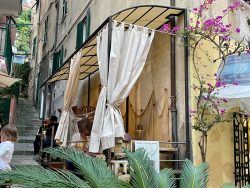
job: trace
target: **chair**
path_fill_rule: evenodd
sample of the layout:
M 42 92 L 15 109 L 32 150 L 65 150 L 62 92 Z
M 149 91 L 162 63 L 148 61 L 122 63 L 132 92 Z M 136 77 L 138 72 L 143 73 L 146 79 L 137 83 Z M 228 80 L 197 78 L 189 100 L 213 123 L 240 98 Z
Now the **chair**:
M 80 107 L 78 106 L 74 106 L 71 108 L 75 118 L 75 123 L 78 129 L 79 130 L 75 133 L 79 136 L 80 134 L 80 140 L 74 139 L 74 136 L 72 135 L 70 142 L 71 145 L 75 146 L 79 149 L 84 150 L 84 151 L 88 149 L 88 143 L 91 131 L 94 118 L 95 108 L 96 107 L 88 106 L 84 106 Z
M 55 139 L 54 139 L 58 124 L 58 123 L 55 124 L 48 128 L 42 127 L 41 147 L 41 149 L 43 149 L 49 147 L 54 147 L 59 146 L 55 143 Z M 51 157 L 50 155 L 46 155 L 44 152 L 40 152 L 40 164 L 45 167 L 52 168 L 56 168 L 65 169 L 65 161 L 61 161 L 57 159 L 56 160 Z

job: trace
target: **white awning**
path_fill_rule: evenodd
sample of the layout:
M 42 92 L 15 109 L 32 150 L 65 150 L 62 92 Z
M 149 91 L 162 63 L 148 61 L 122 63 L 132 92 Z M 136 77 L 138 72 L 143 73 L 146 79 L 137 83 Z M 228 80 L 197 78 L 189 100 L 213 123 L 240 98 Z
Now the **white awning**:
M 215 90 L 212 94 L 214 96 L 219 99 L 226 99 L 229 101 L 225 103 L 220 103 L 219 108 L 222 109 L 229 110 L 233 108 L 238 108 L 238 107 L 242 110 L 248 113 L 250 113 L 250 85 L 236 85 L 228 84 L 226 85 L 221 87 Z

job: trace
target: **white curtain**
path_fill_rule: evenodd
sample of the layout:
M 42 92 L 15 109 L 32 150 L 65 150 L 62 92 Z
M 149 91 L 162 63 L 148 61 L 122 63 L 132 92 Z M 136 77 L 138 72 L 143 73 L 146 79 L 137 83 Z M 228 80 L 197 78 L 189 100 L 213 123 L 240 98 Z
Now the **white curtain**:
M 99 97 L 92 129 L 89 151 L 92 152 L 98 152 L 104 149 L 110 148 L 115 146 L 115 137 L 123 137 L 125 133 L 124 131 L 123 120 L 118 107 L 126 98 L 137 80 L 145 64 L 147 57 L 154 35 L 154 31 L 147 28 L 140 27 L 135 25 L 129 25 L 129 28 L 125 32 L 125 26 L 122 22 L 118 27 L 116 22 L 113 22 L 111 49 L 109 63 L 109 70 L 107 70 L 108 64 L 107 65 L 108 60 L 107 49 L 108 48 L 107 41 L 108 36 L 106 28 L 98 37 L 98 57 L 101 81 L 103 87 Z M 109 72 L 107 81 L 103 76 L 107 77 L 107 72 Z
M 69 76 L 66 87 L 64 97 L 64 107 L 62 113 L 57 131 L 55 136 L 55 140 L 62 146 L 67 146 L 68 139 L 69 135 L 70 113 L 70 108 L 75 99 L 77 92 L 79 80 L 80 70 L 81 51 L 80 51 L 73 57 L 71 61 L 70 68 Z

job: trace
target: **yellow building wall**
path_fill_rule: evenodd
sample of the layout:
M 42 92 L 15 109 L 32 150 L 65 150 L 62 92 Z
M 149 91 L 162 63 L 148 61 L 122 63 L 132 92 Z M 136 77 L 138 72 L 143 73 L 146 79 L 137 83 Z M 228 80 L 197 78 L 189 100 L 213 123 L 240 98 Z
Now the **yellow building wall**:
M 225 183 L 234 183 L 234 157 L 233 148 L 234 150 L 233 141 L 233 127 L 232 122 L 228 122 L 230 123 L 226 123 L 215 125 L 208 133 L 208 138 L 207 161 L 209 164 L 209 188 L 216 188 L 221 187 Z M 200 76 L 208 83 L 215 84 L 215 78 L 214 74 L 217 73 L 218 67 L 221 62 L 212 63 L 204 52 L 208 52 L 208 56 L 215 60 L 218 56 L 218 52 L 210 42 L 205 42 L 196 53 L 196 60 L 199 60 L 197 65 Z M 199 148 L 198 143 L 200 139 L 200 133 L 192 129 L 192 139 L 193 159 L 195 164 L 198 165 L 201 163 L 201 157 Z M 197 80 L 194 76 L 194 67 L 192 59 L 192 55 L 190 55 L 190 85 L 197 84 Z M 196 102 L 195 97 L 197 94 L 192 88 L 190 91 L 190 100 L 191 109 L 196 109 Z M 227 119 L 230 118 L 230 112 L 226 113 Z

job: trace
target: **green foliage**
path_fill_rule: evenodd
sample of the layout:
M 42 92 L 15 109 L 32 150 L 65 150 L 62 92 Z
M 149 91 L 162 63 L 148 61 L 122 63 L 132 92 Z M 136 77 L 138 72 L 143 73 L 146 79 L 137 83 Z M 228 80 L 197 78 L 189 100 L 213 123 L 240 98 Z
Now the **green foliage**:
M 17 83 L 15 83 L 9 87 L 1 88 L 0 89 L 0 99 L 5 96 L 11 96 L 16 95 L 18 89 L 19 83 L 18 81 Z
M 59 157 L 66 160 L 72 161 L 72 162 L 78 169 L 81 173 L 82 175 L 88 182 L 91 187 L 109 187 L 111 183 L 112 184 L 115 184 L 120 185 L 121 181 L 117 179 L 115 179 L 113 174 L 110 168 L 108 168 L 106 162 L 102 160 L 85 155 L 83 152 L 74 148 L 50 148 L 44 151 L 55 157 Z M 124 187 L 124 185 L 120 186 L 118 187 Z M 103 183 L 106 182 L 105 184 Z
M 30 24 L 31 22 L 31 10 L 23 10 L 22 14 L 18 17 L 17 22 L 17 24 L 20 24 L 17 29 L 19 30 L 19 35 L 16 41 L 16 46 L 18 50 L 18 51 L 25 52 L 27 55 L 30 52 L 29 45 L 30 30 L 30 26 L 28 25 L 21 25 L 24 24 Z
M 13 75 L 14 77 L 22 79 L 22 80 L 25 85 L 27 85 L 29 81 L 29 76 L 31 69 L 29 62 L 25 62 L 24 64 L 14 64 L 13 67 Z
M 191 161 L 187 160 L 186 160 L 183 167 L 183 172 L 181 175 L 180 186 L 184 188 L 192 188 L 207 187 L 208 179 L 208 164 L 206 163 L 204 163 L 197 167 L 195 167 Z
M 176 188 L 173 172 L 169 169 L 165 169 L 158 173 L 155 170 L 150 164 L 149 158 L 143 149 L 140 149 L 133 153 L 131 153 L 125 150 L 129 163 L 129 167 L 131 178 L 130 184 L 127 183 L 120 180 L 114 176 L 111 170 L 103 160 L 94 158 L 87 156 L 81 151 L 74 148 L 50 148 L 44 151 L 55 157 L 59 157 L 73 162 L 73 163 L 78 169 L 83 178 L 81 179 L 70 172 L 66 170 L 46 169 L 40 166 L 15 166 L 12 171 L 0 171 L 0 185 L 7 184 L 7 185 L 16 184 L 27 187 L 38 188 L 56 188 L 60 187 L 65 188 L 121 188 Z M 191 161 L 186 160 L 183 167 L 183 171 L 180 180 L 180 188 L 206 188 L 208 180 L 208 164 L 204 163 L 197 167 L 193 165 Z M 234 188 L 228 184 L 223 186 L 223 188 Z M 249 188 L 249 186 L 244 187 Z
M 57 187 L 66 188 L 90 188 L 90 186 L 85 182 L 76 176 L 69 172 L 64 170 L 54 170 L 46 169 L 40 166 L 16 166 L 13 170 L 9 172 L 5 172 L 1 173 L 0 183 L 2 182 L 14 184 L 19 184 L 30 187 L 37 188 L 43 187 L 52 188 L 59 188 Z
M 149 157 L 143 149 L 139 149 L 133 153 L 131 153 L 126 150 L 125 149 L 126 156 L 127 154 L 128 161 L 130 165 L 131 183 L 133 187 L 137 188 L 141 188 L 156 187 L 157 184 L 156 179 L 156 173 L 154 169 L 150 163 Z
M 176 186 L 175 183 L 173 171 L 169 169 L 163 169 L 160 173 L 158 177 L 157 178 L 157 184 L 158 186 L 156 187 L 161 188 L 174 188 Z

